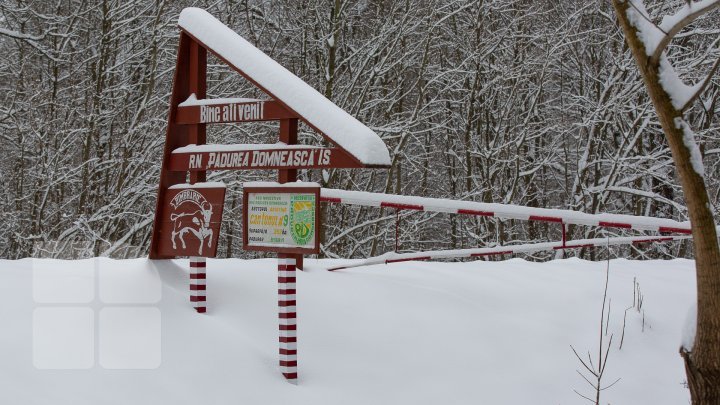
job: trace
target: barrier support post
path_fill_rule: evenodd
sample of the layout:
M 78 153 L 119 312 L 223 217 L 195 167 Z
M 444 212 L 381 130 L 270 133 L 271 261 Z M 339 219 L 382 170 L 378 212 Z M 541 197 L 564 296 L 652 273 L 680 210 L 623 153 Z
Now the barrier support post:
M 278 254 L 278 309 L 279 313 L 278 317 L 279 321 L 279 366 L 281 372 L 288 382 L 296 385 L 298 380 L 297 357 L 297 336 L 296 303 L 296 260 L 293 255 L 283 254 Z
M 194 309 L 199 313 L 207 313 L 206 294 L 206 259 L 203 257 L 191 257 L 189 262 L 190 268 L 190 302 Z
M 298 132 L 298 119 L 295 118 L 291 119 L 284 119 L 280 120 L 279 135 L 279 141 L 289 145 L 293 145 L 297 144 Z M 297 169 L 283 169 L 278 171 L 278 182 L 282 184 L 286 183 L 295 182 L 297 181 Z M 296 260 L 296 268 L 302 270 L 304 266 L 302 253 L 293 256 Z

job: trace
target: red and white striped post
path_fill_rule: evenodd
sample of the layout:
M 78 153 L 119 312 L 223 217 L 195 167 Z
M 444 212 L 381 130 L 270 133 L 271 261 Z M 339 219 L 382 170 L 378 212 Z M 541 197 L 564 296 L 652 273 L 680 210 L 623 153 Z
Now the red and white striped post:
M 203 257 L 190 257 L 190 301 L 195 310 L 199 313 L 206 313 L 207 309 L 206 302 L 206 259 Z
M 297 384 L 298 375 L 297 368 L 297 332 L 296 309 L 296 260 L 294 256 L 282 254 L 278 256 L 278 295 L 279 317 L 279 362 L 280 370 L 284 377 L 292 384 Z

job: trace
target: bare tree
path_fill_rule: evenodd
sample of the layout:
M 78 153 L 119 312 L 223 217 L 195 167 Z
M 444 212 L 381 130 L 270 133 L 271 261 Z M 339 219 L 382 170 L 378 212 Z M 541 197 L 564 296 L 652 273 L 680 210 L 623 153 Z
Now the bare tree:
M 705 181 L 702 159 L 694 134 L 685 118 L 685 112 L 699 99 L 710 83 L 720 64 L 720 56 L 712 64 L 706 77 L 694 86 L 686 86 L 678 76 L 667 54 L 667 49 L 673 40 L 698 18 L 720 7 L 720 0 L 689 1 L 675 13 L 664 18 L 659 25 L 654 23 L 641 0 L 613 0 L 613 5 L 631 51 L 636 61 L 672 152 L 692 225 L 697 276 L 697 333 L 692 347 L 681 347 L 693 404 L 719 404 L 720 398 L 720 248 Z

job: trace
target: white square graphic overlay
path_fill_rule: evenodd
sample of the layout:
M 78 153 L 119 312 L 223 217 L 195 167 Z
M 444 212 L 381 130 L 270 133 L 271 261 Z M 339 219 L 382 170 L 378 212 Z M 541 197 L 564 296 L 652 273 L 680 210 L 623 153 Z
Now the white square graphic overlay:
M 88 369 L 94 366 L 94 313 L 92 309 L 81 307 L 47 307 L 43 308 L 36 308 L 33 313 L 33 363 L 37 369 Z
M 99 296 L 102 302 L 108 304 L 155 304 L 161 300 L 162 290 L 161 280 L 157 271 L 154 267 L 148 266 L 147 259 L 115 260 L 100 257 L 98 266 Z
M 161 315 L 158 308 L 150 307 L 106 307 L 101 310 L 99 316 L 99 364 L 105 369 L 151 369 L 158 368 L 161 363 Z
M 88 303 L 94 300 L 95 294 L 95 259 L 88 259 L 73 261 L 67 261 L 43 259 L 33 259 L 33 297 L 36 303 L 70 304 Z

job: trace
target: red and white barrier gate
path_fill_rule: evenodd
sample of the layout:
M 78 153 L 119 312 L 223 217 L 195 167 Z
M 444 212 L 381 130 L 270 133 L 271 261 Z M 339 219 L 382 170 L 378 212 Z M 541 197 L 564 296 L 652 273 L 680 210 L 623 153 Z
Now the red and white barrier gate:
M 362 260 L 349 264 L 328 269 L 329 271 L 333 271 L 364 266 L 412 261 L 438 260 L 454 258 L 476 258 L 494 256 L 499 256 L 546 251 L 576 249 L 590 247 L 600 247 L 635 244 L 658 243 L 682 240 L 691 238 L 691 235 L 677 235 L 675 236 L 664 236 L 650 237 L 646 236 L 632 237 L 618 237 L 587 239 L 529 244 L 498 246 L 490 248 L 479 248 L 403 253 L 390 252 L 383 255 Z
M 361 266 L 396 262 L 454 258 L 466 258 L 527 253 L 549 250 L 561 250 L 612 245 L 669 242 L 691 238 L 690 222 L 680 222 L 669 219 L 615 214 L 590 214 L 568 210 L 537 208 L 513 205 L 410 196 L 331 189 L 322 188 L 321 202 L 396 209 L 397 213 L 403 210 L 433 212 L 490 217 L 500 219 L 510 219 L 558 223 L 562 228 L 562 241 L 555 242 L 465 249 L 403 253 L 392 252 L 328 270 L 332 271 Z M 629 229 L 665 233 L 678 233 L 682 235 L 621 237 L 574 240 L 570 241 L 566 239 L 566 224 L 613 228 Z M 396 221 L 396 252 L 397 248 L 398 223 Z M 399 215 L 395 215 L 398 222 Z

